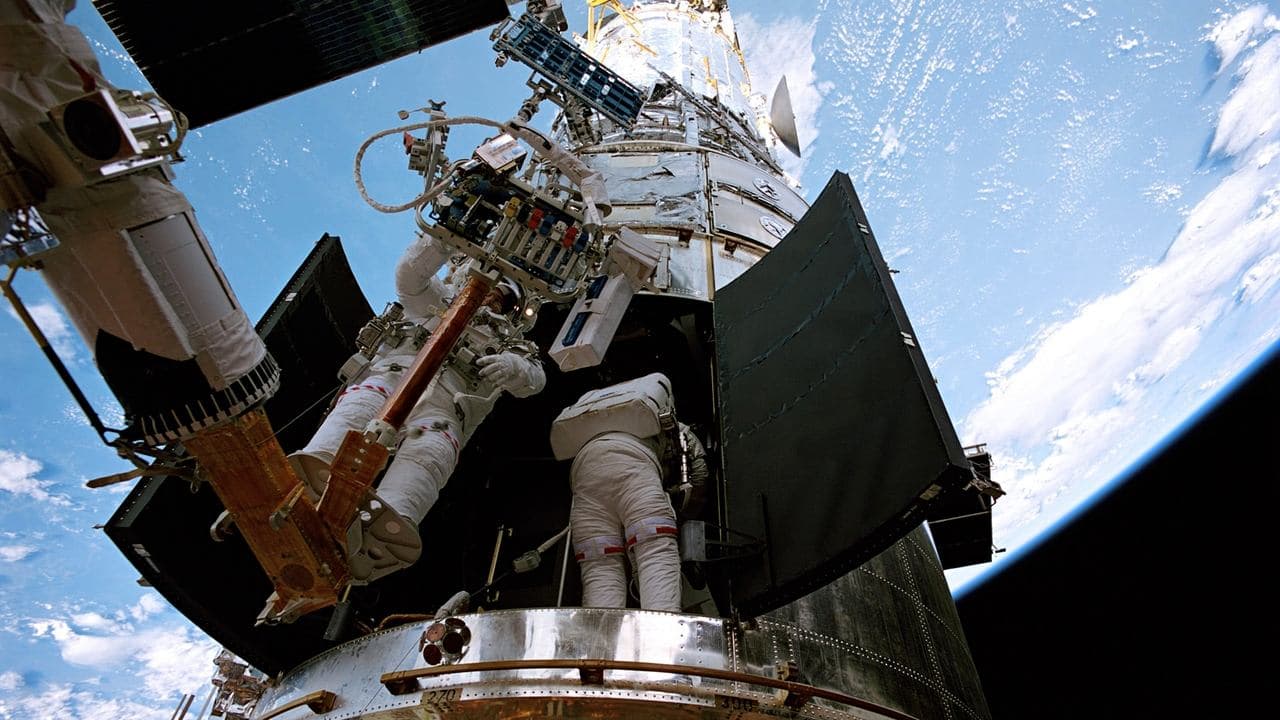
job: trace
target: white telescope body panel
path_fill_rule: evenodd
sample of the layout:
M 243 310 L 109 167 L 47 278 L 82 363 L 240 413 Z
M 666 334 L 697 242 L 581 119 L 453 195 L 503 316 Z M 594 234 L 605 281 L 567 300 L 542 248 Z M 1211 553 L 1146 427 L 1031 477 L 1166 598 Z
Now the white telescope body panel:
M 718 153 L 708 155 L 708 174 L 710 182 L 717 186 L 728 186 L 737 189 L 739 193 L 773 209 L 775 215 L 780 213 L 797 222 L 808 209 L 808 203 L 786 183 L 781 181 L 768 170 L 756 164 Z
M 584 50 L 648 93 L 668 79 L 680 83 L 681 89 L 655 95 L 645 106 L 635 126 L 626 131 L 602 122 L 603 142 L 579 149 L 584 159 L 604 176 L 614 210 L 606 220 L 607 228 L 629 227 L 666 247 L 655 284 L 659 293 L 712 301 L 715 291 L 737 277 L 775 245 L 804 213 L 808 204 L 782 179 L 773 151 L 760 130 L 769 127 L 761 99 L 753 93 L 729 11 L 692 10 L 687 2 L 635 2 L 624 15 L 612 15 L 596 35 L 593 43 L 583 40 Z
M 793 224 L 783 216 L 776 214 L 768 207 L 730 188 L 718 188 L 713 195 L 713 210 L 715 214 L 715 228 L 717 232 L 728 234 L 772 248 L 784 237 Z
M 736 34 L 730 13 L 691 10 L 676 2 L 656 2 L 636 5 L 629 10 L 630 18 L 615 16 L 601 30 L 594 47 L 587 46 L 585 50 L 639 88 L 650 88 L 662 79 L 659 70 L 679 80 L 686 88 L 700 96 L 717 98 L 721 104 L 745 118 L 754 118 L 757 114 L 750 101 L 751 89 L 742 56 L 736 47 Z
M 613 212 L 606 220 L 607 224 L 649 227 L 666 227 L 704 232 L 707 228 L 705 168 L 700 152 L 600 153 L 585 155 L 584 159 L 603 175 L 613 204 Z

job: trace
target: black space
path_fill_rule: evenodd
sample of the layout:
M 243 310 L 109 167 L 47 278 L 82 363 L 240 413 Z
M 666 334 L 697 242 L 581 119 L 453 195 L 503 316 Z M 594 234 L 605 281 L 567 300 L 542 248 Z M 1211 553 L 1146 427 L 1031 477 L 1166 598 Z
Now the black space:
M 1279 622 L 1274 604 L 1277 566 L 1269 544 L 1277 496 L 1276 452 L 1280 449 L 1280 420 L 1275 411 L 1280 395 L 1280 347 L 1275 349 L 1226 395 L 1116 488 L 1044 542 L 959 599 L 959 613 L 995 719 L 1002 720 L 1061 718 L 1212 718 L 1272 715 Z

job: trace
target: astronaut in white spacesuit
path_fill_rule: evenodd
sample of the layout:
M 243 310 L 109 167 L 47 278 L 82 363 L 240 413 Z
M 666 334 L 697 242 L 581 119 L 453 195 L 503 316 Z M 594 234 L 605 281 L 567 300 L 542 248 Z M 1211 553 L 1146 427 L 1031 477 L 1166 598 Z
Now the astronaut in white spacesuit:
M 438 497 L 457 464 L 461 450 L 504 391 L 521 398 L 541 392 L 546 380 L 535 345 L 525 340 L 510 316 L 519 311 L 520 297 L 518 286 L 505 279 L 493 288 L 459 342 L 460 351 L 444 365 L 417 402 L 404 425 L 401 442 L 376 491 L 381 500 L 416 525 L 421 522 Z M 294 467 L 315 491 L 322 492 L 334 456 L 349 430 L 363 431 L 401 381 L 426 336 L 437 325 L 454 291 L 436 275 L 450 255 L 428 236 L 420 235 L 399 260 L 396 270 L 396 289 L 406 326 L 423 329 L 412 335 L 382 341 L 366 370 L 352 380 L 307 446 L 290 456 Z
M 627 607 L 627 580 L 624 556 L 629 554 L 636 572 L 641 608 L 677 612 L 681 610 L 680 558 L 678 552 L 676 510 L 664 485 L 672 486 L 681 504 L 706 483 L 707 471 L 703 446 L 686 425 L 675 422 L 670 380 L 661 374 L 654 374 L 587 393 L 558 417 L 552 428 L 552 444 L 558 458 L 574 457 L 571 472 L 573 499 L 570 521 L 575 554 L 581 568 L 584 607 Z

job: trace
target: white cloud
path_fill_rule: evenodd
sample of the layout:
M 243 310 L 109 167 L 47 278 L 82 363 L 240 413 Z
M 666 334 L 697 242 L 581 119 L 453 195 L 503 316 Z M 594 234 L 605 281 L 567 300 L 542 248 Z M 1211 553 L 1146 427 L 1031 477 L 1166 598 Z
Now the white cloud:
M 1242 302 L 1256 303 L 1269 294 L 1276 286 L 1280 278 L 1280 252 L 1268 256 L 1259 261 L 1244 274 L 1237 292 L 1237 296 Z
M 887 159 L 893 155 L 901 155 L 905 149 L 900 140 L 897 128 L 890 123 L 879 135 L 882 146 L 879 156 L 882 160 Z
M 9 545 L 7 546 L 0 546 L 0 560 L 11 563 L 20 561 L 24 559 L 37 551 L 36 547 L 28 545 Z
M 28 312 L 54 349 L 65 362 L 72 362 L 78 356 L 79 341 L 60 310 L 48 301 L 27 306 Z M 11 306 L 7 312 L 15 321 L 22 322 L 16 312 Z
M 156 594 L 148 594 L 140 597 L 139 602 L 128 609 L 129 614 L 133 617 L 135 621 L 141 622 L 145 620 L 149 617 L 164 611 L 167 606 Z
M 84 630 L 112 633 L 126 632 L 129 628 L 122 626 L 116 622 L 109 619 L 96 612 L 88 612 L 84 613 L 72 614 L 70 618 L 73 624 Z
M 1115 35 L 1114 42 L 1115 47 L 1123 52 L 1128 52 L 1133 50 L 1146 42 L 1147 38 L 1145 33 L 1135 28 L 1130 36 L 1120 32 Z
M 779 146 L 779 160 L 785 171 L 795 179 L 800 180 L 808 161 L 809 150 L 819 135 L 817 116 L 829 87 L 817 82 L 814 66 L 816 61 L 813 47 L 817 20 L 787 16 L 769 24 L 762 24 L 751 15 L 745 13 L 735 16 L 736 29 L 743 47 L 754 92 L 763 93 L 772 101 L 772 94 L 781 77 L 785 76 L 795 115 L 802 155 L 799 159 Z
M 1069 3 L 1063 3 L 1061 7 L 1072 15 L 1075 19 L 1067 24 L 1070 27 L 1076 27 L 1097 17 L 1097 10 L 1087 4 L 1082 8 Z
M 26 496 L 36 500 L 62 506 L 70 506 L 70 502 L 65 496 L 49 494 L 48 489 L 53 483 L 41 480 L 35 476 L 44 468 L 41 463 L 23 453 L 0 449 L 0 489 L 21 496 Z
M 149 639 L 140 649 L 139 658 L 142 668 L 138 674 L 143 680 L 148 691 L 158 696 L 175 691 L 200 694 L 207 691 L 215 670 L 213 660 L 221 649 L 217 643 L 205 637 L 184 629 L 153 633 Z
M 1167 205 L 1178 199 L 1182 196 L 1183 190 L 1181 186 L 1175 183 L 1165 182 L 1155 182 L 1143 190 L 1143 195 L 1158 205 Z
M 25 683 L 22 675 L 14 671 L 6 671 L 0 674 L 0 691 L 13 691 L 22 687 Z
M 134 674 L 150 697 L 168 697 L 175 693 L 203 691 L 215 671 L 211 661 L 220 649 L 216 643 L 188 627 L 171 624 L 152 628 L 139 628 L 130 623 L 114 621 L 96 612 L 72 613 L 67 619 L 55 618 L 34 619 L 27 622 L 33 638 L 53 641 L 63 661 L 72 665 L 105 671 L 123 669 Z M 145 609 L 154 606 L 145 595 L 138 605 L 128 608 L 128 614 L 145 619 L 156 611 Z
M 1233 64 L 1237 56 L 1254 42 L 1256 38 L 1274 30 L 1280 29 L 1280 21 L 1262 4 L 1258 4 L 1239 12 L 1225 17 L 1208 33 L 1205 39 L 1212 42 L 1220 60 L 1220 72 Z
M 1235 360 L 1200 352 L 1206 334 L 1242 303 L 1256 304 L 1280 286 L 1280 166 L 1260 160 L 1280 138 L 1280 36 L 1263 37 L 1250 48 L 1240 41 L 1241 32 L 1220 29 L 1246 27 L 1256 41 L 1269 19 L 1253 8 L 1222 22 L 1214 40 L 1225 63 L 1238 58 L 1236 85 L 1220 110 L 1212 150 L 1233 163 L 1230 172 L 1190 210 L 1183 227 L 1160 260 L 1132 274 L 1123 288 L 1079 305 L 1068 319 L 1047 327 L 988 374 L 991 395 L 968 415 L 963 424 L 967 438 L 980 438 L 990 446 L 1002 471 L 1001 483 L 1010 492 L 995 515 L 997 544 L 1016 544 L 1048 517 L 1057 516 L 1105 483 L 1182 419 L 1160 416 L 1160 406 L 1173 390 L 1156 392 L 1160 382 L 1196 356 L 1209 375 Z M 1170 194 L 1167 188 L 1155 188 L 1155 195 Z
M 132 720 L 164 720 L 172 715 L 172 708 L 163 710 L 118 697 L 108 697 L 102 694 L 76 689 L 69 685 L 53 685 L 38 693 L 27 694 L 14 698 L 0 699 L 0 720 L 118 720 L 123 717 Z

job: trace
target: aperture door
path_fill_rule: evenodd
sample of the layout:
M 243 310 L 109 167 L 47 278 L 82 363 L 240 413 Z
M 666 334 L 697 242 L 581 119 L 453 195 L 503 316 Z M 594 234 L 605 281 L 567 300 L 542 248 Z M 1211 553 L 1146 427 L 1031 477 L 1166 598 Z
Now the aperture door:
M 722 447 L 728 527 L 767 541 L 763 555 L 743 562 L 731 572 L 733 603 L 748 616 L 764 612 L 816 589 L 872 557 L 923 520 L 926 503 L 945 489 L 964 486 L 970 477 L 967 462 L 849 177 L 837 172 L 804 218 L 765 258 L 718 293 L 714 305 Z

